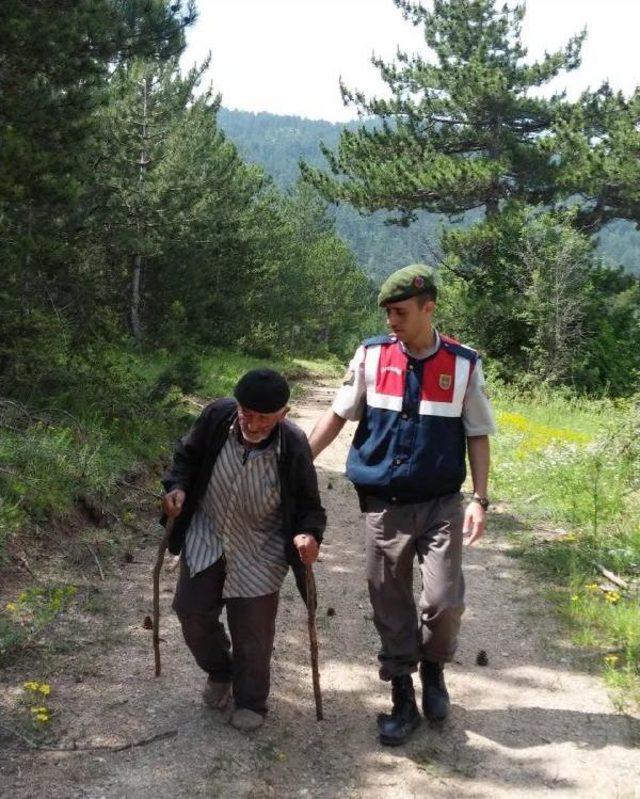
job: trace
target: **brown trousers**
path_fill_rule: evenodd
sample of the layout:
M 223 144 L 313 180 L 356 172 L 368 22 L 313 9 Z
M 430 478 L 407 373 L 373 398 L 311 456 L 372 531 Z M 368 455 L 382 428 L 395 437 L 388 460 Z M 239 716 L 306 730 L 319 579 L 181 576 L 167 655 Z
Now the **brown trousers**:
M 270 664 L 273 648 L 278 600 L 278 592 L 258 597 L 222 599 L 225 574 L 224 557 L 192 578 L 183 556 L 180 565 L 180 574 L 173 603 L 173 608 L 181 623 L 184 638 L 198 665 L 217 682 L 232 681 L 234 701 L 237 708 L 246 708 L 264 715 L 267 710 L 267 700 L 270 688 Z M 219 618 L 225 605 L 231 643 Z
M 456 493 L 420 503 L 397 506 L 377 499 L 368 499 L 365 526 L 368 587 L 376 626 L 382 645 L 379 655 L 381 680 L 389 680 L 395 676 L 415 672 L 419 660 L 442 662 L 450 661 L 455 653 L 461 617 L 464 610 L 464 580 L 462 572 L 462 529 L 464 513 L 461 493 Z M 417 555 L 422 582 L 418 615 L 413 597 L 413 562 Z

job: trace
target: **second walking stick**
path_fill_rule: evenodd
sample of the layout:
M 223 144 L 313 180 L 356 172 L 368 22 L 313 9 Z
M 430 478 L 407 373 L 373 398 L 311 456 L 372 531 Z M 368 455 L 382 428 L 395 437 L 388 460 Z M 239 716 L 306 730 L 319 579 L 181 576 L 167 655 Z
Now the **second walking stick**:
M 305 568 L 308 628 L 309 634 L 311 664 L 314 696 L 317 720 L 323 720 L 322 702 L 318 658 L 318 643 L 316 625 L 316 612 L 317 598 L 315 581 L 312 567 L 309 563 Z

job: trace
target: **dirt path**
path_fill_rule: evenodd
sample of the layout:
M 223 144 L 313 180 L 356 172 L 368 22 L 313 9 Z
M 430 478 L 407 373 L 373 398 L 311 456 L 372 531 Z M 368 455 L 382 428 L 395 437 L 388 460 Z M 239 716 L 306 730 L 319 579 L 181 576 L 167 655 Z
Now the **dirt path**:
M 319 628 L 325 721 L 316 723 L 309 675 L 306 622 L 302 604 L 289 576 L 282 593 L 273 665 L 272 709 L 265 727 L 248 737 L 232 729 L 221 715 L 205 708 L 199 699 L 203 678 L 184 646 L 169 604 L 176 573 L 163 574 L 163 676 L 154 680 L 150 634 L 141 624 L 151 607 L 150 570 L 156 553 L 153 544 L 135 553 L 135 560 L 105 584 L 107 620 L 57 658 L 51 703 L 58 719 L 59 745 L 120 745 L 166 732 L 171 736 L 123 751 L 30 751 L 10 736 L 0 737 L 0 797 L 175 799 L 191 797 L 294 797 L 351 798 L 548 796 L 640 798 L 640 720 L 616 712 L 601 682 L 578 668 L 568 647 L 564 653 L 549 608 L 505 551 L 507 547 L 496 524 L 478 547 L 466 552 L 467 604 L 460 651 L 447 673 L 453 704 L 451 717 L 440 729 L 424 724 L 407 746 L 396 750 L 380 748 L 375 738 L 375 713 L 388 708 L 388 692 L 376 673 L 377 638 L 371 618 L 364 579 L 361 519 L 354 493 L 341 472 L 353 427 L 349 424 L 336 443 L 319 458 L 320 483 L 330 519 L 321 561 L 316 568 L 320 599 Z M 307 431 L 328 403 L 334 387 L 318 385 L 295 410 L 295 420 Z M 0 684 L 6 708 L 26 675 L 17 668 L 7 670 Z M 483 668 L 474 663 L 478 650 L 486 649 L 490 664 Z

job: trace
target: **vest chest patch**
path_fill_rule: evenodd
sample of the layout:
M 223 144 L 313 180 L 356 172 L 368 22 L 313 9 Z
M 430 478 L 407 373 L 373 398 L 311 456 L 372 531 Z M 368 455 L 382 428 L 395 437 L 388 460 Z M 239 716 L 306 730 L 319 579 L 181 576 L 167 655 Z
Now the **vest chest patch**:
M 462 413 L 462 406 L 470 375 L 470 362 L 466 359 L 441 348 L 434 358 L 426 362 L 423 374 L 420 413 L 427 416 L 460 417 Z
M 434 357 L 425 361 L 422 383 L 422 400 L 436 402 L 451 403 L 454 397 L 456 381 L 456 356 L 441 348 Z
M 397 345 L 380 348 L 376 379 L 376 392 L 388 396 L 403 397 L 406 368 L 406 357 Z

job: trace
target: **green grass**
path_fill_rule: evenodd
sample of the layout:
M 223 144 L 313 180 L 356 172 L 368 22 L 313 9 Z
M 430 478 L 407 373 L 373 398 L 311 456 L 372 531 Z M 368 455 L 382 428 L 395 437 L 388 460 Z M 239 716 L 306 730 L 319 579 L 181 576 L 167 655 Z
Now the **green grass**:
M 0 608 L 0 665 L 4 665 L 20 651 L 36 644 L 45 629 L 53 623 L 56 618 L 64 614 L 77 593 L 76 586 L 64 584 L 51 585 L 32 587 L 22 591 L 11 601 L 5 603 L 4 607 Z
M 140 495 L 123 499 L 119 480 L 126 474 L 144 475 L 168 462 L 175 437 L 187 430 L 198 407 L 188 400 L 195 396 L 204 402 L 230 394 L 240 375 L 252 367 L 267 366 L 283 371 L 299 392 L 295 382 L 306 378 L 334 376 L 342 371 L 337 363 L 287 359 L 266 361 L 224 350 L 210 350 L 203 354 L 188 352 L 176 355 L 163 350 L 145 354 L 126 349 L 111 348 L 94 353 L 91 363 L 78 359 L 72 376 L 46 397 L 5 401 L 0 406 L 0 563 L 6 559 L 8 538 L 30 550 L 50 522 L 70 520 L 80 503 L 84 509 L 111 510 L 110 520 L 118 519 L 117 527 L 96 527 L 83 517 L 75 519 L 75 534 L 62 545 L 68 565 L 95 574 L 98 559 L 105 565 L 122 554 L 131 544 L 131 525 L 140 522 Z M 70 603 L 75 588 L 56 585 L 24 590 L 17 596 L 6 596 L 0 607 L 0 664 L 30 648 Z M 86 610 L 96 611 L 105 599 L 99 595 L 85 597 Z
M 317 376 L 331 376 L 340 373 L 339 364 L 288 358 L 268 361 L 225 350 L 176 353 L 160 350 L 145 354 L 126 348 L 111 347 L 92 353 L 90 358 L 77 359 L 62 386 L 48 395 L 4 403 L 0 432 L 0 562 L 6 552 L 6 540 L 24 529 L 72 514 L 80 498 L 99 507 L 110 502 L 117 493 L 119 478 L 126 473 L 142 473 L 152 464 L 163 464 L 168 458 L 175 438 L 189 427 L 196 407 L 185 398 L 195 395 L 205 401 L 229 395 L 241 374 L 251 368 L 266 366 L 283 371 L 294 384 L 294 396 L 298 389 L 294 381 Z
M 201 395 L 210 398 L 230 395 L 239 377 L 250 369 L 262 367 L 272 368 L 282 372 L 292 384 L 293 396 L 297 395 L 297 381 L 312 377 L 333 377 L 342 373 L 342 368 L 337 360 L 315 361 L 297 358 L 286 358 L 267 361 L 241 354 L 227 351 L 216 350 L 201 357 L 200 362 L 202 381 Z
M 640 422 L 635 401 L 588 400 L 542 389 L 525 395 L 500 386 L 494 399 L 499 429 L 493 445 L 492 492 L 496 499 L 508 502 L 512 511 L 538 532 L 514 537 L 521 543 L 516 550 L 528 567 L 551 587 L 561 617 L 569 624 L 576 645 L 599 651 L 606 681 L 635 701 L 640 701 L 640 608 L 638 602 L 640 571 Z M 618 575 L 630 585 L 627 590 L 617 588 L 600 573 L 597 563 Z

